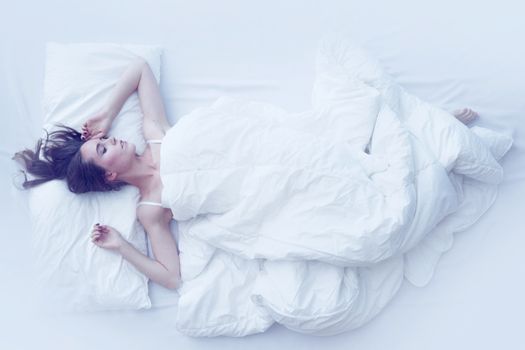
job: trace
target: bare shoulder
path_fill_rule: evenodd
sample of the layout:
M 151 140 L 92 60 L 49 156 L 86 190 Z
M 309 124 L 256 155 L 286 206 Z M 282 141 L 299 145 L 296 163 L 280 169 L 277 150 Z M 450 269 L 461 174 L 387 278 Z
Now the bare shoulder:
M 146 228 L 155 226 L 160 225 L 165 225 L 170 223 L 172 216 L 170 209 L 165 208 L 157 206 L 147 205 L 142 205 L 137 208 L 137 216 L 140 223 Z

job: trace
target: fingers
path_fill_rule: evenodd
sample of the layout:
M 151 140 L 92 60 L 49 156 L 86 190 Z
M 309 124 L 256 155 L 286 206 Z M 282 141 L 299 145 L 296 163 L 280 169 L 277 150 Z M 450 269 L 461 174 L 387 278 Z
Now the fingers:
M 108 228 L 106 227 L 108 226 L 102 225 L 101 225 L 97 223 L 97 224 L 94 225 L 93 232 L 96 231 L 105 232 L 109 232 Z
M 98 223 L 96 224 L 95 224 L 92 231 L 91 240 L 92 242 L 97 243 L 99 242 L 101 238 L 103 238 L 104 235 L 109 232 L 108 228 L 102 225 L 99 225 Z
M 81 140 L 88 140 L 93 138 L 95 139 L 104 136 L 104 132 L 100 131 L 94 132 L 92 132 L 88 130 L 83 127 L 82 130 Z
M 104 132 L 100 130 L 96 130 L 96 127 L 88 125 L 89 121 L 87 121 L 82 125 L 81 130 L 81 139 L 83 140 L 87 140 L 92 138 L 96 138 L 104 136 Z
M 81 137 L 82 140 L 86 140 L 90 138 L 90 134 L 91 134 L 87 125 L 87 121 L 86 123 L 84 123 L 81 129 L 82 132 L 80 133 L 82 134 Z

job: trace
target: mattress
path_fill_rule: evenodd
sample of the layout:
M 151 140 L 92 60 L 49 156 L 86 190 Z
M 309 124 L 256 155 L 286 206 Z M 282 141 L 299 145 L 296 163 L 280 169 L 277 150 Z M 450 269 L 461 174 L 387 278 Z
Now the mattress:
M 525 310 L 524 294 L 523 215 L 520 207 L 525 190 L 524 100 L 525 48 L 519 41 L 525 32 L 521 14 L 525 8 L 518 1 L 504 0 L 494 4 L 446 0 L 429 4 L 406 0 L 394 2 L 380 1 L 268 1 L 256 4 L 239 1 L 159 2 L 155 3 L 115 1 L 111 7 L 98 0 L 78 4 L 49 1 L 44 4 L 22 1 L 5 4 L 1 19 L 0 92 L 3 126 L 0 137 L 1 191 L 5 197 L 0 206 L 5 244 L 0 260 L 0 271 L 3 278 L 0 346 L 16 349 L 61 347 L 79 349 L 102 348 L 182 348 L 187 349 L 248 347 L 256 349 L 270 346 L 344 349 L 350 345 L 360 349 L 460 348 L 465 346 L 481 348 L 514 348 L 520 341 L 521 315 Z M 193 339 L 182 335 L 175 328 L 177 295 L 151 284 L 150 294 L 154 307 L 148 311 L 100 313 L 85 315 L 56 315 L 43 301 L 35 297 L 30 254 L 30 226 L 24 194 L 12 187 L 15 165 L 9 158 L 15 151 L 31 145 L 41 133 L 45 43 L 49 41 L 68 42 L 114 42 L 130 44 L 155 44 L 163 47 L 161 88 L 168 116 L 172 123 L 196 108 L 210 104 L 220 96 L 229 95 L 276 104 L 291 112 L 305 110 L 310 102 L 317 41 L 329 31 L 345 32 L 350 39 L 366 48 L 406 90 L 429 102 L 449 110 L 466 106 L 478 111 L 482 118 L 475 124 L 513 135 L 514 146 L 502 161 L 505 177 L 494 205 L 474 226 L 456 235 L 454 245 L 439 262 L 432 281 L 422 289 L 405 283 L 387 308 L 371 322 L 358 330 L 331 337 L 317 337 L 297 334 L 275 324 L 265 333 L 242 338 Z

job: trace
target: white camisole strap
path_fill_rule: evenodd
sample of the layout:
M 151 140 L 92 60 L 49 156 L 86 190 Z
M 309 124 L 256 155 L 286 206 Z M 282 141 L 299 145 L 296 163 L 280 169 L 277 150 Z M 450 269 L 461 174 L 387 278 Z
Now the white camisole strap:
M 150 140 L 146 140 L 147 143 L 160 144 L 162 143 L 162 140 L 160 139 L 152 139 Z
M 142 201 L 138 202 L 137 206 L 144 205 L 149 205 L 158 206 L 162 207 L 163 205 L 161 203 L 149 201 Z

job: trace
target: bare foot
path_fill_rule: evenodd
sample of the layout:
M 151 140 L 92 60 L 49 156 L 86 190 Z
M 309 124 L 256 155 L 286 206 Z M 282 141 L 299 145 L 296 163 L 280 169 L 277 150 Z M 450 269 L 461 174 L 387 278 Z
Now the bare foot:
M 452 113 L 456 118 L 464 124 L 466 125 L 468 124 L 479 117 L 478 113 L 469 108 L 463 108 L 453 111 Z

